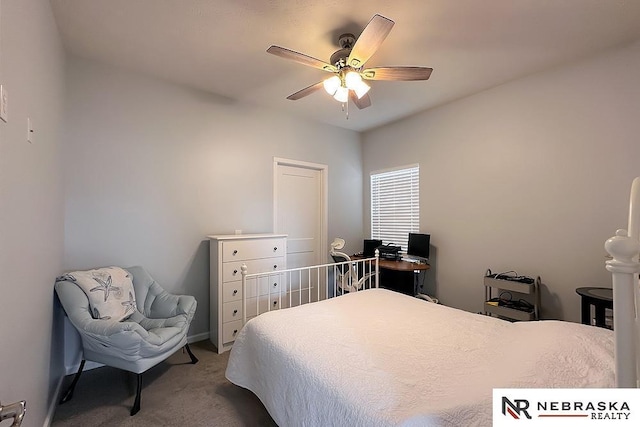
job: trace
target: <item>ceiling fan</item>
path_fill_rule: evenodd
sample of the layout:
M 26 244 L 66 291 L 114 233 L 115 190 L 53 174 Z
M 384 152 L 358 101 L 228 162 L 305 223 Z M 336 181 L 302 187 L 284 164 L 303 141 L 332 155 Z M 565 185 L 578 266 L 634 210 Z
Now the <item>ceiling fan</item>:
M 432 72 L 432 68 L 408 66 L 380 67 L 364 68 L 365 64 L 377 50 L 392 29 L 395 22 L 376 13 L 357 39 L 354 35 L 349 33 L 341 35 L 339 39 L 340 50 L 331 55 L 329 63 L 289 49 L 273 45 L 268 48 L 267 52 L 287 59 L 331 73 L 334 75 L 288 96 L 287 99 L 298 100 L 323 88 L 338 101 L 344 104 L 350 100 L 360 109 L 371 106 L 371 100 L 368 93 L 370 86 L 363 80 L 407 81 L 428 80 Z

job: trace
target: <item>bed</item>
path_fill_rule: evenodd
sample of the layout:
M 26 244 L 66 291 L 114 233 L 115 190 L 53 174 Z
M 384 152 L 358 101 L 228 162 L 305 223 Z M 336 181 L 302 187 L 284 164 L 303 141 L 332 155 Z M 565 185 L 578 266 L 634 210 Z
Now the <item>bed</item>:
M 226 374 L 230 381 L 255 393 L 279 426 L 323 425 L 374 426 L 490 426 L 492 421 L 492 389 L 497 388 L 601 388 L 637 386 L 636 351 L 638 336 L 635 305 L 638 264 L 638 228 L 630 219 L 629 232 L 620 230 L 605 245 L 612 257 L 606 264 L 613 275 L 615 331 L 570 322 L 548 321 L 513 323 L 487 316 L 466 312 L 375 287 L 307 304 L 262 314 L 246 322 L 232 348 Z M 631 217 L 637 216 L 640 182 L 637 177 L 632 187 Z M 630 301 L 619 302 L 621 294 Z
M 613 333 L 609 330 L 574 323 L 554 321 L 512 323 L 435 304 L 384 289 L 371 289 L 311 304 L 263 314 L 249 321 L 239 334 L 232 349 L 226 375 L 231 382 L 255 392 L 279 426 L 323 425 L 375 426 L 416 425 L 491 425 L 492 387 L 614 387 Z

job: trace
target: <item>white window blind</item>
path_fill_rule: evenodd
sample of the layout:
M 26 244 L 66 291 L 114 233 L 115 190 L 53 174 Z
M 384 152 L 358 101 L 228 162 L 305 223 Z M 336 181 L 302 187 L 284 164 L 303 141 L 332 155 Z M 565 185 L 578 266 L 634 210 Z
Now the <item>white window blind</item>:
M 371 238 L 383 240 L 383 244 L 391 243 L 402 247 L 402 251 L 407 251 L 408 232 L 419 232 L 419 165 L 385 171 L 371 173 Z

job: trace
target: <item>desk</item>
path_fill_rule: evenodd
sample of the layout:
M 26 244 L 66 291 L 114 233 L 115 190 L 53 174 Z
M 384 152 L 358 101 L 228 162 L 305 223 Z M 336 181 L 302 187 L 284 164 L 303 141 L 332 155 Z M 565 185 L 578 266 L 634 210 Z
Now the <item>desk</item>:
M 591 306 L 593 305 L 595 309 L 595 325 L 601 327 L 606 327 L 605 314 L 605 309 L 613 309 L 613 297 L 611 288 L 587 287 L 576 288 L 576 293 L 581 296 L 581 323 L 591 325 Z
M 415 273 L 431 269 L 428 264 L 420 264 L 401 260 L 399 261 L 379 258 L 378 267 L 379 265 L 379 287 L 385 288 L 410 295 L 415 296 L 417 292 L 415 282 Z M 353 260 L 362 259 L 365 257 L 358 255 L 352 255 Z
M 379 268 L 384 269 L 403 272 L 407 272 L 424 271 L 430 269 L 430 266 L 427 264 L 420 264 L 401 260 L 399 261 L 379 258 Z

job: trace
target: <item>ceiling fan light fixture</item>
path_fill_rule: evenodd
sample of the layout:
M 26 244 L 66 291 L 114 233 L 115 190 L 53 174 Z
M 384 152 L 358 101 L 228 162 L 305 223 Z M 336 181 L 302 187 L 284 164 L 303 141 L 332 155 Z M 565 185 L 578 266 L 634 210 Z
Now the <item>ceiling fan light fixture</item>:
M 363 68 L 386 38 L 394 25 L 392 20 L 376 13 L 357 38 L 352 33 L 342 34 L 339 38 L 340 49 L 330 56 L 330 62 L 326 62 L 305 54 L 272 44 L 267 50 L 268 53 L 326 72 L 333 73 L 330 77 L 304 88 L 288 96 L 288 100 L 298 100 L 324 88 L 326 92 L 342 104 L 342 108 L 348 112 L 349 100 L 360 110 L 371 106 L 371 100 L 368 94 L 370 87 L 366 80 L 389 81 L 411 81 L 428 80 L 433 69 L 428 67 L 408 66 L 391 66 L 368 68 Z
M 353 71 L 348 71 L 345 75 L 345 83 L 347 88 L 354 90 L 362 80 L 362 78 L 358 72 L 351 70 Z
M 337 93 L 336 92 L 341 85 L 341 81 L 339 77 L 335 75 L 325 80 L 324 79 L 323 85 L 325 90 L 329 95 L 333 96 Z
M 345 76 L 345 84 L 348 89 L 353 90 L 359 99 L 366 94 L 370 90 L 370 86 L 364 82 L 359 72 L 353 71 L 348 71 Z
M 348 100 L 349 89 L 345 87 L 341 86 L 337 88 L 337 89 L 333 98 L 342 103 L 346 103 Z
M 358 99 L 362 98 L 370 89 L 370 86 L 363 81 L 361 80 L 359 84 L 354 88 L 353 89 Z

